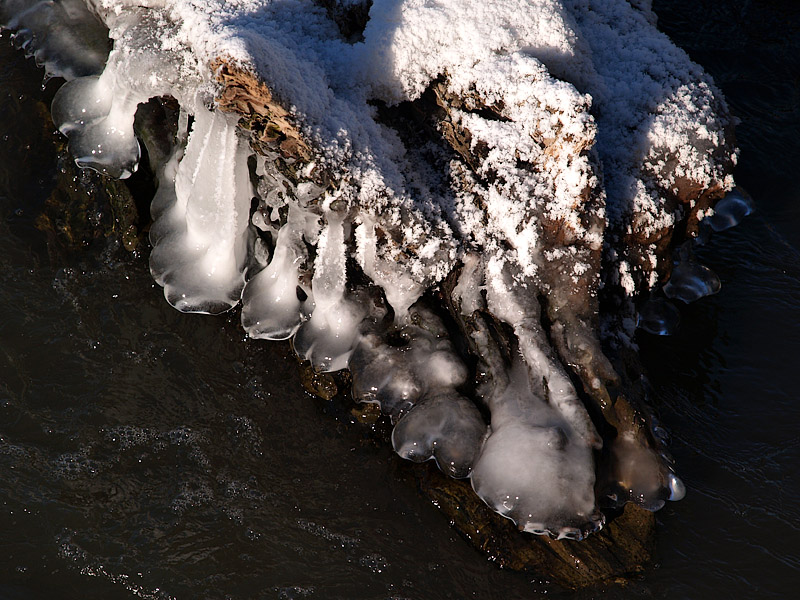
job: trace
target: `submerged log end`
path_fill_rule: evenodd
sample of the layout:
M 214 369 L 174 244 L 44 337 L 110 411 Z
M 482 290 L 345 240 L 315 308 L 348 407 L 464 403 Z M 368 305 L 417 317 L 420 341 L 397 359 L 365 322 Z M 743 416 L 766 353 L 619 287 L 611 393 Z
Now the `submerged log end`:
M 551 581 L 565 588 L 576 589 L 611 581 L 640 572 L 653 560 L 655 545 L 655 515 L 630 503 L 624 510 L 610 518 L 603 530 L 582 541 L 559 540 L 518 532 L 513 522 L 494 512 L 479 499 L 467 481 L 447 478 L 433 464 L 411 465 L 420 489 L 449 519 L 454 527 L 474 545 L 503 567 L 530 573 L 541 579 Z

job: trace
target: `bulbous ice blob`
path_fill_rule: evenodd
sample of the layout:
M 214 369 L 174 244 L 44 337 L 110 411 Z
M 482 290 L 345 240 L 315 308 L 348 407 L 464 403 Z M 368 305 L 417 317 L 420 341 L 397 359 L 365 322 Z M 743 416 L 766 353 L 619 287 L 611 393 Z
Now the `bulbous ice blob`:
M 111 83 L 112 75 L 97 76 L 76 79 L 62 86 L 54 97 L 52 111 L 53 118 L 60 131 L 69 137 L 69 148 L 78 166 L 91 168 L 109 176 L 122 179 L 129 177 L 137 169 L 140 156 L 140 148 L 133 129 L 133 122 L 139 100 L 115 88 Z
M 162 173 L 159 190 L 154 202 L 157 219 L 151 230 L 151 240 L 154 246 L 150 259 L 151 272 L 158 283 L 164 287 L 165 296 L 171 305 L 184 312 L 217 313 L 227 310 L 238 303 L 244 283 L 244 271 L 251 234 L 248 227 L 252 193 L 247 162 L 250 151 L 248 143 L 238 138 L 236 131 L 237 118 L 209 111 L 197 102 L 194 125 L 182 158 L 176 153 Z
M 753 200 L 745 190 L 738 186 L 715 204 L 714 208 L 714 212 L 711 216 L 704 219 L 713 231 L 719 232 L 730 228 L 736 225 L 745 217 L 752 213 L 754 206 Z
M 106 118 L 100 119 L 72 132 L 69 136 L 69 148 L 75 159 L 76 164 L 82 168 L 90 168 L 114 178 L 123 179 L 127 178 L 137 170 L 141 154 L 139 143 L 133 131 L 133 118 L 136 108 L 135 104 L 112 111 Z
M 663 292 L 669 298 L 676 299 L 689 303 L 706 296 L 715 294 L 721 290 L 721 284 L 719 277 L 710 269 L 693 261 L 684 261 L 676 265 L 669 280 L 663 287 Z
M 407 310 L 405 326 L 378 333 L 373 327 L 363 333 L 349 365 L 353 378 L 353 394 L 355 401 L 378 403 L 384 414 L 389 415 L 395 423 L 423 397 L 452 392 L 466 381 L 468 373 L 465 364 L 455 353 L 444 325 L 434 313 L 418 303 Z
M 249 336 L 254 338 L 276 340 L 288 339 L 295 334 L 306 316 L 304 307 L 306 303 L 298 298 L 299 265 L 304 259 L 302 248 L 298 247 L 304 221 L 301 210 L 294 206 L 290 206 L 286 224 L 279 230 L 272 258 L 268 266 L 259 272 L 246 283 L 242 296 L 242 324 Z
M 345 298 L 346 268 L 346 249 L 344 241 L 343 218 L 330 211 L 327 215 L 328 225 L 320 236 L 312 286 L 315 307 L 310 319 L 301 326 L 294 339 L 294 348 L 299 355 L 311 361 L 313 367 L 319 372 L 334 371 L 346 368 L 350 357 L 358 341 L 359 333 L 358 328 L 364 316 L 364 309 Z
M 675 474 L 670 472 L 668 475 L 668 486 L 670 493 L 668 500 L 671 501 L 680 501 L 685 497 L 686 491 L 685 485 L 683 483 Z
M 491 415 L 491 429 L 472 471 L 471 478 L 473 489 L 494 510 L 515 522 L 520 529 L 528 532 L 579 539 L 603 526 L 603 517 L 596 508 L 594 492 L 594 465 L 591 448 L 563 417 L 541 398 L 536 398 L 525 366 L 518 361 L 508 374 L 509 379 L 507 385 L 497 385 L 489 400 Z
M 680 322 L 680 312 L 672 303 L 663 298 L 651 298 L 641 306 L 638 312 L 637 321 L 637 327 L 652 334 L 664 336 L 673 334 L 677 329 Z
M 362 336 L 358 345 L 351 358 L 348 366 L 353 377 L 352 392 L 355 401 L 379 404 L 383 413 L 389 416 L 395 422 L 411 409 L 422 397 L 423 387 L 413 370 L 410 354 L 404 349 L 390 346 L 375 333 L 367 333 Z
M 650 511 L 656 511 L 662 508 L 667 500 L 680 500 L 686 492 L 682 482 L 670 471 L 659 455 L 640 441 L 632 431 L 624 433 L 613 441 L 610 450 L 610 468 L 607 481 L 600 484 L 611 505 L 621 507 L 628 502 L 632 502 Z
M 108 86 L 108 81 L 97 76 L 86 76 L 65 83 L 56 93 L 51 111 L 52 118 L 62 133 L 66 134 L 75 129 L 96 121 L 106 116 L 111 109 L 114 89 Z
M 433 458 L 441 470 L 452 477 L 459 478 L 469 477 L 474 462 L 480 450 L 481 442 L 486 431 L 486 425 L 474 404 L 453 390 L 427 396 L 396 424 L 392 432 L 392 443 L 397 454 L 406 459 L 416 462 L 422 462 Z
M 343 298 L 340 303 L 325 309 L 315 308 L 310 319 L 303 323 L 295 335 L 293 343 L 295 351 L 302 357 L 310 361 L 315 370 L 319 372 L 330 372 L 346 368 L 358 340 L 358 327 L 364 316 L 364 312 L 358 305 Z
M 37 1 L 23 0 L 4 0 L 0 7 L 0 17 L 8 23 L 8 27 L 16 31 L 16 36 L 27 53 L 35 58 L 37 64 L 45 68 L 48 76 L 58 76 L 68 80 L 99 73 L 103 68 L 110 49 L 107 27 L 90 11 L 82 0 Z

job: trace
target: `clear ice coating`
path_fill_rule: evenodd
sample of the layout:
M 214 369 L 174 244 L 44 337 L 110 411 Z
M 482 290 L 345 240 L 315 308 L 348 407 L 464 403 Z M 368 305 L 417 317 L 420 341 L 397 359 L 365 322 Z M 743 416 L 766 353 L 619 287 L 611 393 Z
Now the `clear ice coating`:
M 652 334 L 661 336 L 674 334 L 677 329 L 680 322 L 680 313 L 676 306 L 668 300 L 664 298 L 655 297 L 647 300 L 640 308 L 637 315 L 637 327 Z
M 372 0 L 362 41 L 348 42 L 323 6 L 358 2 L 250 0 L 68 0 L 40 2 L 6 0 L 0 13 L 26 47 L 50 72 L 69 79 L 53 100 L 53 117 L 79 164 L 119 178 L 137 170 L 143 139 L 159 183 L 152 205 L 151 270 L 172 306 L 187 312 L 220 313 L 241 303 L 241 323 L 251 338 L 292 340 L 295 351 L 320 372 L 350 368 L 355 400 L 378 404 L 394 425 L 391 442 L 399 455 L 413 461 L 433 460 L 450 476 L 470 479 L 477 496 L 524 531 L 578 540 L 603 526 L 602 506 L 634 502 L 652 511 L 686 494 L 663 450 L 662 437 L 639 401 L 616 395 L 619 378 L 601 349 L 631 347 L 634 324 L 657 335 L 671 332 L 678 322 L 676 307 L 662 297 L 645 302 L 634 319 L 634 301 L 659 286 L 656 248 L 701 193 L 726 195 L 705 218 L 706 228 L 722 231 L 750 212 L 752 203 L 729 176 L 737 157 L 726 107 L 710 79 L 657 29 L 649 0 L 429 0 Z M 167 154 L 151 145 L 153 131 L 135 131 L 137 109 L 150 98 L 171 97 L 180 107 L 178 134 Z M 688 302 L 720 290 L 719 278 L 686 255 L 663 287 L 665 297 Z M 217 78 L 227 67 L 265 84 L 260 97 L 231 105 Z M 234 109 L 268 121 L 262 138 L 241 129 Z M 617 311 L 600 314 L 601 294 Z
M 663 292 L 668 298 L 680 300 L 686 303 L 690 303 L 706 296 L 718 293 L 722 287 L 718 276 L 709 268 L 691 260 L 687 260 L 679 263 L 674 267 L 669 281 L 663 286 Z
M 106 78 L 89 76 L 76 79 L 61 87 L 54 98 L 52 115 L 60 131 L 69 138 L 69 148 L 78 166 L 91 168 L 115 178 L 126 178 L 136 171 L 140 157 L 140 147 L 133 129 L 133 122 L 138 102 L 126 96 L 119 98 L 117 89 Z
M 83 0 L 34 1 L 28 0 L 4 0 L 0 5 L 0 18 L 7 23 L 9 28 L 15 31 L 15 40 L 27 53 L 35 58 L 37 64 L 45 68 L 47 77 L 55 76 L 67 79 L 98 74 L 103 70 L 109 50 L 108 29 L 95 13 L 91 12 Z
M 718 232 L 726 230 L 740 223 L 742 219 L 752 213 L 754 206 L 752 199 L 748 193 L 738 186 L 715 204 L 712 215 L 706 218 L 705 220 L 714 232 Z
M 306 248 L 299 243 L 305 226 L 305 216 L 302 210 L 292 204 L 288 210 L 287 223 L 278 231 L 271 261 L 248 280 L 242 298 L 242 325 L 250 337 L 273 340 L 282 340 L 291 338 L 295 334 L 307 315 L 307 292 L 300 287 L 300 264 L 306 260 Z
M 444 389 L 431 392 L 405 416 L 395 426 L 392 433 L 392 445 L 400 457 L 417 462 L 422 462 L 433 458 L 442 471 L 455 478 L 463 478 L 470 475 L 486 431 L 486 426 L 474 403 L 453 390 Z

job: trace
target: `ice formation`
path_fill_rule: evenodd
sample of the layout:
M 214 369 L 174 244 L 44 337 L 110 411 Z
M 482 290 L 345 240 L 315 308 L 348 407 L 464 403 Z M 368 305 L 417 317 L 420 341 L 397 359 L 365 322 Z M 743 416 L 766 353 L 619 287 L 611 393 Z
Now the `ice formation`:
M 72 0 L 32 2 L 6 0 L 2 15 L 50 72 L 68 79 L 54 100 L 53 114 L 79 164 L 119 178 L 134 172 L 142 153 L 133 127 L 137 107 L 154 97 L 172 97 L 180 104 L 179 131 L 167 154 L 147 145 L 160 184 L 153 205 L 151 271 L 171 304 L 182 311 L 217 313 L 241 303 L 242 324 L 251 338 L 292 339 L 295 350 L 321 372 L 350 368 L 356 401 L 378 403 L 394 424 L 392 442 L 399 455 L 417 461 L 432 459 L 453 477 L 470 477 L 474 490 L 487 504 L 528 532 L 578 539 L 604 525 L 600 508 L 634 502 L 653 511 L 684 493 L 641 405 L 612 394 L 619 380 L 600 348 L 630 345 L 635 327 L 634 300 L 651 289 L 687 302 L 719 290 L 719 280 L 691 258 L 679 262 L 666 283 L 659 253 L 690 208 L 731 191 L 736 154 L 730 143 L 732 122 L 710 79 L 657 29 L 649 0 L 355 0 L 321 1 Z M 248 136 L 223 100 L 224 69 L 253 77 L 263 86 L 259 108 L 246 103 L 245 110 L 266 122 L 265 132 Z M 649 332 L 668 333 L 678 323 L 673 304 L 657 297 L 639 309 L 638 324 Z M 750 201 L 736 190 L 706 214 L 706 228 L 722 230 L 750 212 Z M 470 367 L 426 291 L 440 290 L 477 367 Z M 114 46 L 104 63 L 95 55 L 106 27 Z M 601 298 L 614 309 L 599 314 Z

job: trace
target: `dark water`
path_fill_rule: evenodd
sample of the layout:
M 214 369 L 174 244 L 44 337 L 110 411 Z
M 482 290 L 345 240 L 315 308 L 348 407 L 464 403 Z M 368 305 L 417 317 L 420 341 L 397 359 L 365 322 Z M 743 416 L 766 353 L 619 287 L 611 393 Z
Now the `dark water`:
M 38 134 L 39 72 L 2 44 L 0 63 L 0 382 L 0 599 L 59 598 L 315 598 L 319 599 L 593 597 L 690 599 L 795 597 L 800 586 L 800 403 L 794 376 L 800 373 L 800 8 L 793 3 L 771 1 L 688 2 L 656 1 L 663 28 L 715 77 L 742 123 L 738 130 L 742 152 L 737 178 L 755 197 L 759 211 L 738 227 L 717 236 L 702 257 L 724 281 L 722 293 L 685 308 L 681 332 L 671 339 L 642 338 L 642 351 L 658 394 L 658 411 L 673 435 L 672 450 L 689 491 L 685 499 L 659 512 L 658 564 L 627 586 L 570 593 L 498 568 L 454 533 L 438 510 L 417 493 L 404 464 L 344 412 L 301 392 L 295 361 L 285 345 L 248 341 L 233 318 L 184 316 L 168 306 L 147 272 L 146 259 L 107 249 L 52 256 L 29 216 L 50 194 L 58 158 Z

